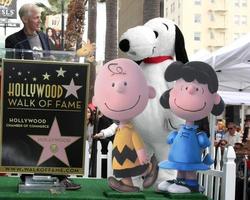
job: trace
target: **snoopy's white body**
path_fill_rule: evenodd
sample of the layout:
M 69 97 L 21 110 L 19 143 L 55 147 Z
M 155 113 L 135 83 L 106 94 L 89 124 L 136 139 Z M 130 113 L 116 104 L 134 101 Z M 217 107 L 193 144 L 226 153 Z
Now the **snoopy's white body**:
M 166 142 L 167 137 L 170 132 L 174 130 L 173 127 L 177 128 L 185 122 L 172 113 L 169 109 L 165 109 L 161 106 L 159 101 L 162 94 L 167 90 L 171 89 L 173 83 L 167 83 L 163 77 L 167 67 L 174 61 L 170 59 L 157 63 L 149 63 L 141 62 L 140 65 L 148 82 L 148 84 L 154 87 L 156 91 L 156 97 L 149 102 L 145 110 L 132 121 L 134 125 L 142 137 L 150 154 L 154 153 L 159 161 L 166 160 L 169 152 L 169 146 Z M 140 26 L 129 29 L 122 35 L 120 41 L 125 39 L 129 41 L 130 48 L 128 52 L 126 52 L 129 57 L 134 60 L 142 60 L 148 57 L 167 56 L 175 57 L 175 26 L 173 22 L 167 19 L 161 18 L 155 18 L 146 23 L 144 26 Z M 158 183 L 164 180 L 174 179 L 176 176 L 176 171 L 172 170 L 159 170 Z M 157 34 L 153 33 L 157 31 Z
M 167 137 L 168 133 L 174 130 L 171 126 L 178 128 L 181 123 L 183 123 L 181 119 L 177 118 L 169 109 L 165 109 L 160 105 L 159 100 L 162 94 L 168 89 L 172 88 L 172 84 L 170 83 L 167 84 L 164 78 L 164 73 L 168 65 L 174 61 L 168 60 L 158 64 L 151 64 L 141 63 L 142 68 L 149 85 L 153 86 L 156 90 L 156 97 L 149 102 L 145 110 L 138 117 L 134 118 L 133 123 L 143 138 L 147 148 L 150 154 L 155 153 L 157 157 L 160 161 L 168 159 L 167 158 L 169 150 L 169 146 L 166 142 Z M 176 174 L 174 170 L 165 170 L 160 172 L 159 179 L 158 181 L 175 178 Z

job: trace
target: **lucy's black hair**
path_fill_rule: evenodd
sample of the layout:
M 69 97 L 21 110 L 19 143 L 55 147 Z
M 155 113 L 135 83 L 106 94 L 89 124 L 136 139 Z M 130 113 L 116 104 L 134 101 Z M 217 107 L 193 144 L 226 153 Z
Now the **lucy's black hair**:
M 184 63 L 178 61 L 169 65 L 169 66 L 166 70 L 164 76 L 166 81 L 171 82 L 182 78 L 183 79 L 187 82 L 191 82 L 195 80 L 202 84 L 207 84 L 210 92 L 213 93 L 217 92 L 218 88 L 218 79 L 216 74 L 212 67 L 206 63 L 198 61 L 194 61 L 183 64 Z M 160 99 L 160 104 L 165 108 L 169 108 L 169 94 L 170 90 L 168 90 L 163 93 Z M 220 103 L 218 105 L 214 105 L 213 109 L 212 109 L 211 113 L 215 115 L 219 115 L 223 112 L 224 108 L 224 101 L 221 99 Z

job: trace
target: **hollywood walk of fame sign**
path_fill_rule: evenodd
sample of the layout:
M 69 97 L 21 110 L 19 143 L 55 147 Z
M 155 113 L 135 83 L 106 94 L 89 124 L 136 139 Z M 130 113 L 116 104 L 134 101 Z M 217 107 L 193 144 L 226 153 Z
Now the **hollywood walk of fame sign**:
M 88 95 L 89 69 L 89 64 L 40 61 L 14 60 L 3 59 L 2 99 L 2 116 L 0 146 L 0 171 L 5 172 L 57 174 L 84 174 L 84 158 L 86 122 L 86 112 Z

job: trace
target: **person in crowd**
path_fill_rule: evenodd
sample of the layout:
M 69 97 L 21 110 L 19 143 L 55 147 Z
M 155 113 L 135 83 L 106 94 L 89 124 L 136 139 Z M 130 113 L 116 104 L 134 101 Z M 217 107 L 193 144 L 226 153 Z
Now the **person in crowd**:
M 105 116 L 100 112 L 99 113 L 99 119 L 97 131 L 98 133 L 107 128 L 114 123 L 113 120 Z M 113 141 L 113 136 L 111 135 L 108 137 L 104 138 L 103 137 L 101 141 L 102 145 L 102 152 L 103 154 L 107 154 L 107 148 L 109 141 Z
M 43 50 L 48 51 L 50 50 L 48 37 L 40 30 L 41 22 L 41 13 L 39 7 L 34 4 L 28 3 L 29 4 L 25 4 L 20 8 L 19 13 L 20 18 L 23 24 L 23 29 L 7 37 L 5 41 L 5 48 L 23 49 L 30 50 Z M 21 51 L 14 53 L 14 55 L 10 53 L 6 55 L 7 57 L 16 58 L 31 59 L 35 59 L 34 54 L 30 53 L 27 52 L 23 53 Z
M 53 28 L 49 27 L 46 29 L 46 35 L 48 36 L 50 49 L 52 50 L 56 50 L 56 39 L 55 36 L 56 38 L 55 34 L 55 30 Z
M 42 50 L 49 51 L 50 49 L 48 37 L 40 30 L 41 22 L 41 13 L 39 8 L 37 5 L 30 3 L 22 5 L 19 11 L 19 16 L 22 21 L 23 25 L 23 29 L 7 37 L 5 41 L 5 48 L 10 48 L 30 50 Z M 67 176 L 61 175 L 56 175 L 62 185 L 63 184 L 67 190 L 75 190 L 80 188 L 81 186 L 72 182 Z M 30 60 L 36 59 L 33 53 L 29 53 L 27 52 L 23 53 L 20 51 L 14 55 L 10 53 L 6 54 L 7 57 L 11 58 L 28 59 L 32 59 Z M 22 174 L 20 177 L 24 183 L 26 176 L 32 176 L 29 174 Z M 41 56 L 47 56 L 46 54 Z
M 242 142 L 245 143 L 247 142 L 247 139 L 249 139 L 249 134 L 250 130 L 249 126 L 250 128 L 250 119 L 247 119 L 245 120 L 244 129 Z
M 115 133 L 116 129 L 118 128 L 118 124 L 116 123 L 112 123 L 110 126 L 104 129 L 102 129 L 96 134 L 94 136 L 95 139 L 104 139 L 110 137 L 112 137 Z
M 103 155 L 108 153 L 108 145 L 110 141 L 113 142 L 115 131 L 115 129 L 110 130 L 110 128 L 109 127 L 114 124 L 115 128 L 116 127 L 118 126 L 114 123 L 113 124 L 113 120 L 105 116 L 99 111 L 98 112 L 96 116 L 98 117 L 94 123 L 96 127 L 95 129 L 96 133 L 92 135 L 93 139 L 100 140 L 102 147 L 101 151 Z M 107 178 L 107 159 L 102 159 L 102 178 Z M 110 132 L 110 134 L 105 134 L 107 135 L 101 134 L 104 132 Z M 92 148 L 93 150 L 93 147 Z
M 230 146 L 228 145 L 234 146 L 236 142 L 237 143 L 241 143 L 242 139 L 240 133 L 237 132 L 236 129 L 237 126 L 236 125 L 234 122 L 229 122 L 227 125 L 227 131 L 225 135 L 224 139 L 227 143 L 227 146 Z
M 91 153 L 92 144 L 93 140 L 94 124 L 94 110 L 92 110 L 91 106 L 88 106 L 87 109 L 87 119 L 86 117 L 87 123 L 87 140 L 89 144 L 89 153 Z
M 218 120 L 217 122 L 215 134 L 215 142 L 214 140 L 215 146 L 217 146 L 221 143 L 219 142 L 224 139 L 226 132 L 226 128 L 225 121 L 223 120 Z
M 62 49 L 61 38 L 61 31 L 59 30 L 55 30 L 55 49 L 57 50 L 61 50 Z
M 240 125 L 236 125 L 236 132 L 238 132 L 241 136 L 242 138 L 243 134 L 243 130 L 242 130 Z

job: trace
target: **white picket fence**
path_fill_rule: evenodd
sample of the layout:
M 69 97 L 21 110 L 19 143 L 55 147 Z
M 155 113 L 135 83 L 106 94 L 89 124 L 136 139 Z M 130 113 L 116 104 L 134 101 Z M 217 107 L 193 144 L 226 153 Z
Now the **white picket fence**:
M 108 150 L 107 154 L 102 154 L 101 150 L 102 148 L 101 142 L 99 141 L 97 141 L 97 156 L 96 173 L 96 178 L 101 178 L 102 166 L 102 159 L 107 159 L 107 177 L 111 176 L 113 175 L 112 162 L 112 142 L 109 142 L 108 146 Z M 89 171 L 89 167 L 90 155 L 88 149 L 89 151 L 89 145 L 88 141 L 86 141 L 85 150 L 85 156 L 84 173 L 84 177 L 88 177 Z
M 217 162 L 215 167 L 212 165 L 210 170 L 204 171 L 198 171 L 198 178 L 199 184 L 205 188 L 204 194 L 210 198 L 214 200 L 235 200 L 235 195 L 236 173 L 236 165 L 234 161 L 236 157 L 234 149 L 231 146 L 224 150 L 223 161 L 222 163 L 222 158 L 221 151 L 219 148 L 216 158 Z M 109 142 L 108 147 L 108 153 L 106 154 L 101 153 L 102 146 L 100 141 L 97 142 L 97 157 L 96 174 L 96 178 L 101 178 L 102 168 L 102 159 L 107 159 L 107 177 L 111 176 L 113 175 L 112 164 L 112 144 L 113 143 Z M 83 178 L 88 178 L 89 171 L 89 167 L 90 155 L 88 151 L 89 147 L 88 141 L 86 141 L 85 152 L 85 169 Z M 71 175 L 70 178 L 77 178 L 77 176 Z M 14 174 L 8 174 L 10 177 Z M 16 174 L 13 176 L 18 176 L 20 174 Z M 220 164 L 223 163 L 223 166 Z
M 215 168 L 213 164 L 210 170 L 204 171 L 199 171 L 198 176 L 199 184 L 205 188 L 204 194 L 210 198 L 214 200 L 235 200 L 235 193 L 236 173 L 236 169 L 235 160 L 236 156 L 233 147 L 229 146 L 224 152 L 223 159 L 223 167 L 221 164 L 222 157 L 220 147 L 218 151 L 216 158 L 217 162 Z M 111 164 L 112 162 L 112 144 L 113 143 L 109 142 L 108 147 L 108 152 L 105 156 L 101 152 L 101 144 L 99 140 L 97 143 L 97 168 L 96 170 L 97 174 L 96 178 L 101 178 L 102 167 L 101 162 L 102 164 L 102 159 L 107 159 L 107 176 L 113 175 L 113 172 Z M 88 150 L 89 146 L 87 141 L 86 145 L 85 158 L 85 173 L 84 177 L 87 177 L 89 168 L 89 160 L 90 156 Z M 215 153 L 215 148 L 214 151 Z
M 200 171 L 198 172 L 198 176 L 199 184 L 203 186 L 205 189 L 204 194 L 210 198 L 214 200 L 235 200 L 235 195 L 236 173 L 236 166 L 235 161 L 236 155 L 234 150 L 232 146 L 230 146 L 224 151 L 223 158 L 222 158 L 221 154 L 221 150 L 222 149 L 218 148 L 216 159 L 218 161 L 214 164 L 217 166 L 212 165 L 210 170 L 204 171 Z M 215 155 L 213 158 L 215 159 Z M 221 162 L 222 160 L 223 159 L 223 162 Z M 215 148 L 214 151 L 215 153 Z

